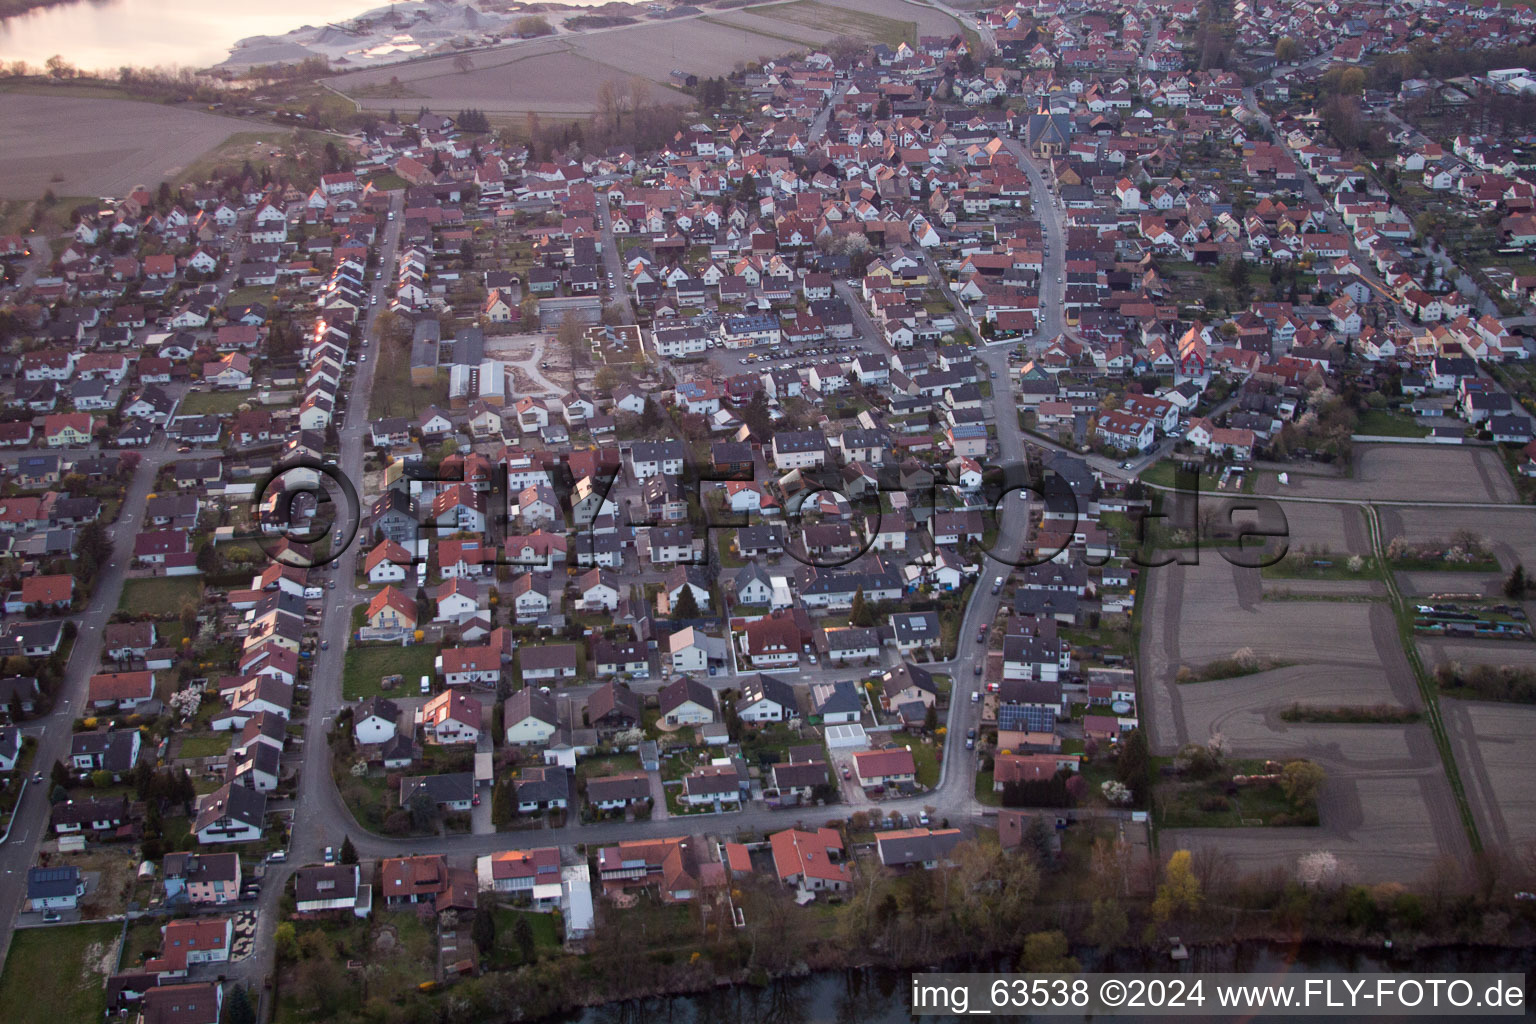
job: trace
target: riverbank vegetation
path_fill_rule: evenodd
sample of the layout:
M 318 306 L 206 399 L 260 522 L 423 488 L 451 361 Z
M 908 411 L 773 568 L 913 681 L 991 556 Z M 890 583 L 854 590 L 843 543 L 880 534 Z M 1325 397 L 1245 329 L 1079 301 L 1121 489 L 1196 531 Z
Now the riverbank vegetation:
M 1129 841 L 1113 819 L 1084 819 L 1057 830 L 1046 816 L 1040 828 L 1022 828 L 1019 847 L 1005 851 L 989 829 L 952 850 L 949 870 L 892 872 L 862 853 L 853 859 L 854 887 L 839 901 L 796 906 L 793 892 L 761 873 L 733 880 L 730 889 L 686 904 L 664 904 L 646 894 L 626 909 L 600 898 L 595 934 L 573 949 L 557 949 L 547 936 L 516 967 L 418 987 L 435 975 L 435 950 L 422 934 L 408 942 L 399 914 L 382 914 L 371 924 L 301 922 L 296 942 L 280 945 L 277 1017 L 382 1024 L 532 1019 L 583 1005 L 715 989 L 719 984 L 764 985 L 776 977 L 865 965 L 902 968 L 969 960 L 1025 970 L 1096 968 L 1110 952 L 1146 961 L 1164 956 L 1172 934 L 1188 945 L 1227 945 L 1252 941 L 1323 942 L 1380 950 L 1387 935 L 1399 950 L 1436 945 L 1526 945 L 1536 938 L 1536 909 L 1511 895 L 1535 887 L 1536 868 L 1524 860 L 1485 852 L 1462 864 L 1447 858 L 1408 883 L 1356 884 L 1335 854 L 1321 849 L 1301 854 L 1293 867 L 1245 875 L 1214 843 L 1156 853 Z M 1288 802 L 1320 780 L 1299 770 L 1273 789 Z M 349 957 L 382 964 L 378 970 L 342 970 Z M 513 959 L 488 953 L 484 963 L 498 966 Z M 1182 751 L 1178 760 L 1188 772 L 1196 754 Z

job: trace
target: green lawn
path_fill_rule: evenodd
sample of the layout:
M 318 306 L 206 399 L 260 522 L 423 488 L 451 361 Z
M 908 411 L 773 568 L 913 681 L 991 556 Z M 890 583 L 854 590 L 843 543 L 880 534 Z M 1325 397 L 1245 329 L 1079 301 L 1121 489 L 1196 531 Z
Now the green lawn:
M 186 735 L 181 742 L 179 756 L 185 758 L 197 758 L 217 756 L 226 752 L 229 747 L 229 737 L 219 734 Z
M 105 979 L 117 966 L 116 948 L 122 925 L 115 922 L 19 929 L 14 935 L 0 980 L 0 1019 L 10 1024 L 101 1021 L 106 1009 Z M 40 998 L 40 988 L 46 988 L 46 998 Z
M 975 796 L 977 801 L 987 806 L 1000 806 L 1000 794 L 994 791 L 994 773 L 990 771 L 977 771 L 975 782 Z
M 161 618 L 175 618 L 179 615 L 184 604 L 200 605 L 202 600 L 202 584 L 197 576 L 137 578 L 125 581 L 117 610 L 137 614 L 147 614 Z
M 746 560 L 738 556 L 732 549 L 732 544 L 735 534 L 734 530 L 717 530 L 716 534 L 717 540 L 717 548 L 722 567 L 730 569 L 740 568 L 746 565 Z
M 615 753 L 579 761 L 576 774 L 579 780 L 616 775 L 640 770 L 640 762 L 637 754 L 629 753 Z
M 891 735 L 894 742 L 906 746 L 912 752 L 916 770 L 916 780 L 919 785 L 930 787 L 936 785 L 939 777 L 939 765 L 934 746 L 916 737 L 904 732 L 898 732 Z
M 232 290 L 226 300 L 226 306 L 244 305 L 258 302 L 269 305 L 274 301 L 274 287 L 270 285 L 250 285 Z
M 1179 486 L 1173 462 L 1165 459 L 1154 463 L 1139 474 L 1140 480 L 1148 485 L 1170 489 Z M 1203 492 L 1208 491 L 1217 491 L 1220 478 L 1220 473 L 1199 472 L 1198 477 L 1198 489 Z M 1254 471 L 1246 468 L 1242 475 L 1241 493 L 1251 493 L 1254 485 Z
M 423 675 L 433 676 L 437 649 L 434 645 L 403 645 L 352 647 L 346 653 L 343 682 L 343 698 L 348 701 L 359 700 L 372 696 L 387 695 L 380 684 L 382 677 L 392 674 L 404 675 L 404 686 L 393 691 L 396 696 L 402 693 L 417 694 L 419 677 Z
M 1429 429 L 1417 423 L 1413 417 L 1386 410 L 1372 409 L 1360 415 L 1355 430 L 1357 434 L 1396 437 L 1428 437 Z
M 409 188 L 409 182 L 393 172 L 382 172 L 374 175 L 369 179 L 377 189 L 385 191 L 404 189 Z
M 255 396 L 253 391 L 224 391 L 218 392 L 203 390 L 187 392 L 178 410 L 178 414 L 193 415 L 225 415 L 237 412 L 242 404 L 255 405 Z
M 534 941 L 534 959 L 557 952 L 561 949 L 554 914 L 545 912 L 523 911 L 506 907 L 498 907 L 494 912 L 496 927 L 495 943 L 491 953 L 492 969 L 507 969 L 520 965 L 523 961 L 515 936 L 516 922 L 520 917 L 529 923 Z

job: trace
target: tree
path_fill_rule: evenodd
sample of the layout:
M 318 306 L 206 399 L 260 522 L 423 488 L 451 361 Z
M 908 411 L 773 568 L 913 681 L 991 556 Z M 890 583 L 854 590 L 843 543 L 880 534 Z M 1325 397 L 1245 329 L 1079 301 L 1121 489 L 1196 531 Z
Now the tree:
M 465 74 L 474 69 L 474 61 L 472 56 L 468 53 L 460 53 L 455 56 L 453 60 L 453 65 L 456 71 L 462 74 Z
M 755 439 L 765 442 L 769 441 L 772 431 L 772 421 L 765 392 L 760 389 L 754 391 L 746 406 L 740 410 L 741 419 L 751 432 Z
M 1146 737 L 1140 729 L 1131 731 L 1122 744 L 1116 764 L 1116 779 L 1128 787 L 1139 799 L 1145 786 L 1149 764 L 1149 755 Z
M 538 318 L 539 301 L 538 296 L 528 291 L 520 301 L 519 312 L 520 323 L 525 326 L 536 325 Z
M 1199 882 L 1193 871 L 1192 858 L 1189 850 L 1177 850 L 1170 858 L 1165 868 L 1164 881 L 1158 887 L 1152 906 L 1153 915 L 1160 921 L 1165 921 L 1184 911 L 1198 910 L 1202 897 Z
M 340 863 L 344 865 L 353 865 L 358 863 L 358 855 L 350 836 L 344 837 L 340 852 Z
M 926 709 L 924 720 L 924 731 L 930 735 L 935 733 L 938 727 L 938 715 L 936 705 L 929 704 Z
M 1306 760 L 1295 760 L 1286 764 L 1281 772 L 1280 785 L 1288 800 L 1295 806 L 1299 807 L 1312 803 L 1316 798 L 1319 790 L 1326 777 L 1326 772 L 1319 764 Z
M 1124 909 L 1117 899 L 1107 897 L 1094 900 L 1089 924 L 1085 938 L 1102 951 L 1114 950 L 1122 941 L 1128 929 L 1128 920 Z
M 1070 955 L 1070 948 L 1065 934 L 1058 930 L 1031 933 L 1027 936 L 1019 960 L 1019 971 L 1033 972 L 1074 973 L 1081 969 L 1078 961 Z
M 257 1024 L 256 1014 L 243 985 L 237 985 L 231 990 L 226 1009 L 226 1018 L 229 1024 Z
M 1523 599 L 1530 585 L 1523 568 L 1522 564 L 1517 564 L 1506 579 L 1503 589 L 1505 596 L 1513 600 L 1519 600 Z
M 412 827 L 418 831 L 427 831 L 434 825 L 436 816 L 436 806 L 430 796 L 424 791 L 418 790 L 408 801 L 406 809 L 409 813 Z
M 671 615 L 674 620 L 685 621 L 698 618 L 700 611 L 694 594 L 692 585 L 684 583 L 677 597 L 672 603 Z
M 1033 854 L 1038 863 L 1045 864 L 1052 860 L 1054 841 L 1054 830 L 1043 815 L 1032 815 L 1029 820 L 1022 837 L 1022 847 Z
M 1287 63 L 1297 60 L 1300 55 L 1300 45 L 1292 36 L 1284 35 L 1276 42 L 1274 53 L 1276 60 L 1282 63 Z
M 285 921 L 278 924 L 274 932 L 273 940 L 276 953 L 279 961 L 291 961 L 297 959 L 299 955 L 299 949 L 295 927 L 292 922 Z
M 570 353 L 574 364 L 579 350 L 583 348 L 585 325 L 574 312 L 568 312 L 562 319 L 557 334 L 557 341 Z
M 850 625 L 867 628 L 875 625 L 875 619 L 873 613 L 869 608 L 862 587 L 858 587 L 854 596 L 850 616 Z
M 487 955 L 494 946 L 496 937 L 496 926 L 494 916 L 489 907 L 481 906 L 476 909 L 471 924 L 471 937 L 477 949 L 482 956 Z
M 513 927 L 513 939 L 518 948 L 520 957 L 523 963 L 531 963 L 534 959 L 536 950 L 533 930 L 525 914 L 519 914 Z

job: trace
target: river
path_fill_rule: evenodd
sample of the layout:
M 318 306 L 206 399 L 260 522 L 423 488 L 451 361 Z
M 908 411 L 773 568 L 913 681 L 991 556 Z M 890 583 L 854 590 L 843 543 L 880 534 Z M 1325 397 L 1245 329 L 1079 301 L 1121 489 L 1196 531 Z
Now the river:
M 542 1024 L 838 1024 L 898 1024 L 959 1019 L 951 1017 L 911 1017 L 909 1010 L 911 972 L 874 968 L 816 972 L 803 978 L 780 980 L 762 988 L 742 986 L 692 995 L 612 1003 L 548 1020 Z M 1442 949 L 1400 960 L 1334 947 L 1244 945 L 1196 951 L 1182 973 L 1227 971 L 1261 973 L 1332 972 L 1526 971 L 1533 958 L 1517 950 Z M 1120 955 L 1106 962 L 1092 962 L 1079 952 L 1085 970 L 1111 972 L 1167 969 L 1167 960 L 1151 963 L 1138 956 Z M 943 969 L 966 973 L 1009 969 L 1007 963 L 950 964 Z M 1129 1014 L 1097 1018 L 1123 1024 L 1158 1021 L 1164 1024 L 1174 1017 L 1143 1017 Z M 1316 1017 L 1269 1016 L 1264 1021 L 1310 1021 Z M 1210 1021 L 1255 1019 L 1253 1017 L 1202 1017 Z M 1073 1020 L 1071 1016 L 1053 1015 L 1051 1020 Z

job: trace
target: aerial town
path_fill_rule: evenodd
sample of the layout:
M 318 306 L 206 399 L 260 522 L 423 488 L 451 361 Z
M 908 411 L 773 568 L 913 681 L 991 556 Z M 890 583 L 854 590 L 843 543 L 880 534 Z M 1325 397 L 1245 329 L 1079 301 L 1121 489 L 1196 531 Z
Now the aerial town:
M 1200 963 L 1202 946 L 1288 937 L 1364 948 L 1478 946 L 1518 953 L 1536 941 L 1536 635 L 1536 433 L 1536 8 L 1487 0 L 1045 0 L 955 12 L 951 34 L 836 40 L 717 76 L 671 71 L 672 108 L 615 105 L 587 128 L 395 99 L 368 118 L 107 196 L 4 204 L 0 298 L 0 659 L 0 1019 L 207 1024 L 509 1020 L 854 967 L 895 968 L 974 957 L 1036 971 Z

